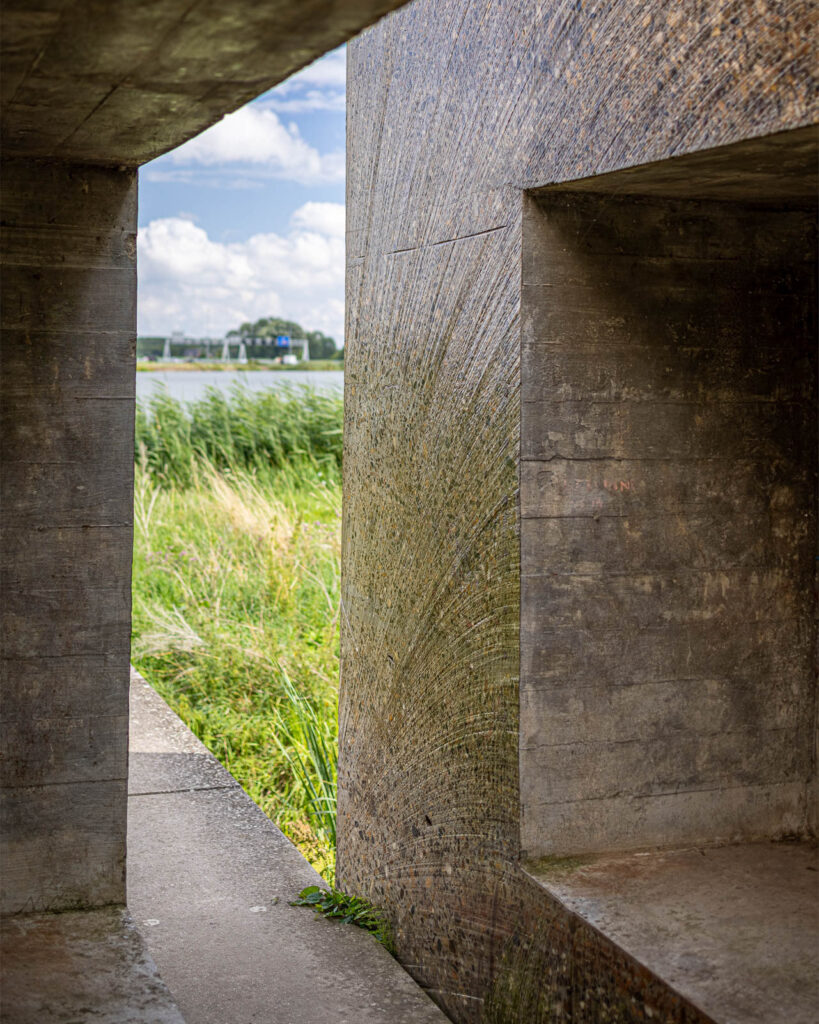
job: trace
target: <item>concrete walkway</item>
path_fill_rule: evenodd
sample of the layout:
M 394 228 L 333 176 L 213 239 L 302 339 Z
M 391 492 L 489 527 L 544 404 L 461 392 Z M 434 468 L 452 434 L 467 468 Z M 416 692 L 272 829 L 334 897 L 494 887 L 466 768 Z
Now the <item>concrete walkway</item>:
M 132 674 L 128 843 L 128 907 L 162 976 L 188 1024 L 446 1024 L 447 1018 L 393 958 L 366 932 L 316 917 L 309 909 L 288 906 L 299 890 L 320 880 L 311 866 L 137 673 Z

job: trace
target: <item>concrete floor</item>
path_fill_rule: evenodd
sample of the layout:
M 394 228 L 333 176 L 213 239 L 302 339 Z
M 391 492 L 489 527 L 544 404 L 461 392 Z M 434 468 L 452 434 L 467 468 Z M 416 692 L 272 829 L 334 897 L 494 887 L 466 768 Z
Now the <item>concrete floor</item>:
M 3 977 L 0 992 L 0 1020 L 9 1024 L 148 1024 L 185 1024 L 129 916 L 119 907 L 92 911 L 25 915 L 4 918 L 2 922 L 2 957 Z
M 562 902 L 720 1024 L 814 1024 L 819 1018 L 819 860 L 816 844 L 793 842 L 759 843 L 595 858 L 584 861 L 545 860 L 529 866 L 529 872 Z
M 288 906 L 300 889 L 321 880 L 302 856 L 142 679 L 132 676 L 128 845 L 128 899 L 130 911 L 188 1024 L 445 1024 L 447 1018 L 390 955 L 370 935 L 356 928 L 318 918 L 308 909 Z

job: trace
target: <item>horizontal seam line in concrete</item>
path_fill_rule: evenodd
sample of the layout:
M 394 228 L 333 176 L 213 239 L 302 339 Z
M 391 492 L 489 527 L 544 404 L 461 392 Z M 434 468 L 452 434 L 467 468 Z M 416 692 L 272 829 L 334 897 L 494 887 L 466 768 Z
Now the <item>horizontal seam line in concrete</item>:
M 74 402 L 87 401 L 100 402 L 104 401 L 135 402 L 135 392 L 131 394 L 117 395 L 93 394 L 78 394 L 75 389 L 83 386 L 81 383 L 76 385 L 66 394 L 64 394 L 64 398 Z M 3 393 L 9 395 L 26 395 L 31 393 L 31 389 L 18 388 L 16 391 L 13 384 L 9 389 L 4 388 Z M 19 462 L 24 462 L 29 461 L 20 459 Z
M 728 456 L 716 456 L 710 455 L 706 457 L 692 456 L 651 456 L 607 455 L 571 456 L 555 454 L 547 456 L 520 455 L 520 463 L 549 464 L 556 462 L 591 462 L 630 463 L 666 463 L 670 465 L 676 465 L 683 462 L 690 462 L 707 465 L 714 464 L 719 465 L 723 463 L 738 464 L 749 466 L 761 465 L 770 465 L 770 458 L 763 455 L 757 456 L 743 456 L 739 458 L 732 458 Z
M 92 387 L 92 385 L 86 385 L 80 381 L 70 385 L 68 389 L 63 389 L 63 398 L 73 401 L 118 401 L 135 402 L 135 392 L 124 394 L 98 394 L 90 391 L 84 395 L 81 390 L 84 386 Z M 23 396 L 30 395 L 32 388 L 12 384 L 9 388 L 4 388 L 4 393 L 10 396 L 15 395 Z
M 586 631 L 591 627 L 587 624 L 578 626 L 574 620 L 565 618 L 561 621 L 552 620 L 548 625 L 543 627 L 541 632 L 552 638 L 557 632 L 564 634 L 567 630 Z M 750 622 L 762 625 L 785 624 L 791 625 L 806 616 L 793 616 L 784 618 L 762 618 L 750 620 L 744 619 L 736 620 L 738 625 L 747 626 Z M 696 612 L 696 608 L 688 608 L 670 621 L 688 621 L 702 623 L 702 618 L 690 618 L 691 612 Z M 655 628 L 667 628 L 669 620 L 655 620 L 653 624 L 637 626 L 640 633 L 645 633 Z M 621 625 L 614 631 L 623 636 L 629 630 L 636 627 L 631 626 L 627 627 Z M 723 624 L 727 621 L 732 621 L 721 616 L 713 615 L 706 621 L 718 621 Z
M 74 337 L 81 333 L 83 337 L 90 334 L 102 338 L 107 336 L 119 338 L 124 337 L 137 337 L 132 330 L 119 328 L 115 329 L 68 329 L 55 327 L 49 328 L 39 328 L 23 324 L 16 326 L 4 326 L 4 332 L 8 334 L 15 333 L 23 333 L 29 335 L 44 335 Z M 127 358 L 121 354 L 120 359 Z
M 721 793 L 727 793 L 742 790 L 777 788 L 784 786 L 805 785 L 804 778 L 786 779 L 771 782 L 742 784 L 734 786 L 714 785 L 705 785 L 688 789 L 671 790 L 644 794 L 637 794 L 627 791 L 622 791 L 606 796 L 595 796 L 583 797 L 573 800 L 562 800 L 530 802 L 529 807 L 553 807 L 581 803 L 607 801 L 626 799 L 630 801 L 641 801 L 655 799 L 660 799 L 672 796 L 714 792 Z
M 602 519 L 621 520 L 644 518 L 650 521 L 670 519 L 675 519 L 692 514 L 693 510 L 682 507 L 679 511 L 659 512 L 645 508 L 636 508 L 632 511 L 621 513 L 590 512 L 561 515 L 536 515 L 521 513 L 521 520 L 533 522 L 544 521 L 562 521 L 566 520 L 595 521 Z M 747 514 L 743 519 L 752 521 L 767 513 L 761 513 L 757 515 Z M 707 509 L 698 510 L 705 516 Z M 718 512 L 711 512 L 712 517 L 718 516 Z
M 509 224 L 504 224 L 489 229 L 464 235 L 441 240 L 389 251 L 385 251 L 383 255 L 401 254 L 420 250 L 482 236 L 506 229 Z
M 58 271 L 63 270 L 94 270 L 133 273 L 133 260 L 126 256 L 121 263 L 114 263 L 106 261 L 95 262 L 93 266 L 89 266 L 89 262 L 73 263 L 61 260 L 56 261 L 52 258 L 49 262 L 34 262 L 30 260 L 19 261 L 12 259 L 4 261 L 4 269 L 29 269 Z M 76 233 L 80 235 L 81 239 L 90 239 L 94 237 L 92 233 L 78 229 Z M 22 227 L 17 229 L 22 236 L 27 232 L 40 229 Z M 63 234 L 68 235 L 74 233 L 67 228 L 63 228 Z M 130 237 L 136 237 L 136 232 L 129 232 Z
M 700 465 L 707 464 L 735 464 L 739 462 L 753 462 L 762 465 L 770 465 L 770 460 L 762 457 L 755 459 L 745 457 L 738 459 L 732 459 L 728 457 L 717 457 L 701 458 L 697 456 L 671 456 L 665 457 L 618 455 L 571 455 L 571 456 L 556 454 L 548 456 L 520 456 L 520 463 L 534 463 L 546 465 L 557 462 L 574 463 L 615 462 L 644 463 L 667 464 L 677 466 L 681 464 L 691 463 Z
M 133 336 L 133 332 L 126 329 L 119 330 L 107 329 L 95 329 L 78 323 L 71 327 L 60 330 L 54 329 L 30 327 L 24 323 L 18 322 L 4 325 L 4 332 L 24 332 L 29 335 L 38 335 L 72 337 L 76 338 L 78 335 L 100 337 L 108 337 L 112 336 L 120 338 Z
M 778 566 L 767 564 L 744 564 L 723 565 L 722 566 L 692 567 L 657 568 L 611 569 L 602 569 L 593 571 L 583 570 L 544 570 L 543 572 L 521 573 L 522 578 L 542 578 L 552 576 L 567 576 L 585 578 L 597 578 L 602 575 L 627 578 L 689 575 L 696 576 L 714 574 L 782 571 Z M 798 568 L 791 571 L 799 573 Z
M 103 653 L 89 654 L 84 653 L 59 655 L 37 654 L 36 656 L 14 655 L 3 655 L 0 659 L 0 663 L 6 662 L 21 663 L 31 663 L 35 664 L 45 660 L 58 660 L 62 661 L 73 660 L 86 660 L 90 659 L 103 661 L 104 662 L 109 659 L 114 660 L 122 656 L 116 653 L 112 654 L 107 651 Z M 108 670 L 108 665 L 101 666 Z
M 562 673 L 558 678 L 540 678 L 534 673 L 524 673 L 525 677 L 520 684 L 521 696 L 532 699 L 549 696 L 554 693 L 565 694 L 565 691 L 603 695 L 609 695 L 612 689 L 617 692 L 639 687 L 651 686 L 688 685 L 694 683 L 724 683 L 734 687 L 744 682 L 746 677 L 740 670 L 735 674 L 724 674 L 709 676 L 649 679 L 632 681 L 625 679 L 620 682 L 616 681 L 612 684 L 604 683 L 597 686 L 577 686 L 575 676 L 569 672 Z M 767 626 L 769 622 L 760 623 Z
M 642 686 L 675 685 L 688 683 L 701 682 L 711 683 L 716 682 L 725 682 L 734 683 L 745 680 L 744 674 L 740 673 L 735 676 L 723 673 L 711 675 L 699 675 L 691 677 L 662 677 L 655 679 L 626 681 L 617 685 L 617 689 L 628 689 Z M 595 685 L 578 686 L 573 684 L 573 689 L 580 693 L 587 692 L 608 694 L 612 691 L 610 685 L 606 682 Z M 551 689 L 551 682 L 545 682 L 540 685 L 526 681 L 521 684 L 522 691 L 540 693 Z
M 88 459 L 80 460 L 47 460 L 25 459 L 12 459 L 6 460 L 6 465 L 53 466 L 91 466 L 98 467 L 100 460 L 90 455 Z M 74 511 L 74 507 L 70 507 L 67 511 Z M 133 399 L 126 399 L 124 400 L 133 403 Z M 94 506 L 89 503 L 89 508 Z
M 805 404 L 805 400 L 794 398 L 785 400 L 773 398 L 758 397 L 730 400 L 722 398 L 715 398 L 711 400 L 695 399 L 674 399 L 659 397 L 638 398 L 634 397 L 606 398 L 585 396 L 578 398 L 523 398 L 521 403 L 524 408 L 530 405 L 538 408 L 568 405 L 599 406 L 609 406 L 618 407 L 625 405 L 700 407 L 708 409 L 762 405 L 769 405 L 778 407 L 791 406 L 802 408 Z
M 3 722 L 24 721 L 28 723 L 45 722 L 86 722 L 90 720 L 94 721 L 127 720 L 129 716 L 125 713 L 116 712 L 106 713 L 98 713 L 90 709 L 86 714 L 61 714 L 46 716 L 9 716 L 4 713 Z
M 73 577 L 66 575 L 62 580 L 62 586 L 58 585 L 50 587 L 40 587 L 36 586 L 26 587 L 20 591 L 19 597 L 41 597 L 48 594 L 63 594 L 68 586 L 70 592 L 76 588 L 79 577 Z M 115 585 L 94 587 L 86 585 L 84 589 L 86 594 L 121 594 L 120 588 Z M 17 581 L 21 576 L 24 580 L 28 579 L 25 574 L 15 575 Z M 9 577 L 15 582 L 13 577 L 9 572 Z
M 57 272 L 63 270 L 93 270 L 106 272 L 127 270 L 132 272 L 134 259 L 123 253 L 122 262 L 113 262 L 101 259 L 97 260 L 92 257 L 86 258 L 76 257 L 76 263 L 71 259 L 60 260 L 56 262 L 52 258 L 47 262 L 43 262 L 34 258 L 27 260 L 4 261 L 4 266 L 21 270 L 25 269 Z M 81 242 L 88 236 L 79 233 Z M 26 229 L 20 229 L 22 233 Z
M 127 782 L 127 776 L 108 776 L 101 778 L 79 778 L 70 780 L 55 782 L 45 782 L 27 783 L 23 782 L 18 784 L 8 783 L 4 783 L 3 787 L 5 790 L 28 789 L 39 789 L 80 785 L 97 785 L 106 784 L 112 782 Z
M 700 738 L 718 736 L 732 737 L 755 736 L 761 732 L 785 734 L 799 732 L 801 727 L 800 723 L 787 726 L 777 726 L 773 725 L 743 730 L 731 730 L 715 729 L 710 732 L 679 729 L 652 737 L 640 736 L 619 740 L 607 739 L 577 740 L 520 744 L 520 749 L 527 752 L 569 748 L 584 748 L 594 750 L 631 746 L 680 736 Z
M 56 531 L 66 532 L 70 530 L 83 531 L 90 529 L 95 530 L 133 528 L 133 523 L 125 521 L 120 522 L 87 524 L 70 524 L 54 526 L 46 525 L 33 525 L 31 529 L 39 533 L 43 532 Z M 29 521 L 31 517 L 22 515 L 18 515 L 18 519 Z M 38 660 L 39 655 L 37 659 L 25 659 L 28 660 Z
M 69 234 L 76 232 L 86 237 L 91 238 L 95 237 L 95 231 L 89 229 L 86 221 L 70 220 L 60 220 L 58 214 L 52 221 L 49 217 L 47 224 L 37 219 L 24 220 L 25 212 L 21 212 L 18 206 L 15 219 L 7 222 L 0 227 L 0 236 L 15 232 L 22 232 L 35 231 L 45 233 L 53 231 Z M 108 237 L 114 237 L 113 232 L 118 230 L 125 236 L 135 237 L 137 232 L 128 222 L 122 221 L 114 224 Z M 102 165 L 84 165 L 96 169 Z M 16 160 L 12 156 L 11 161 Z
M 655 265 L 684 262 L 707 264 L 735 264 L 741 267 L 747 263 L 747 256 L 730 257 L 711 254 L 707 256 L 672 253 L 657 255 L 647 255 L 635 249 L 625 251 L 613 249 L 592 250 L 584 248 L 581 253 L 591 261 L 598 259 L 602 261 L 614 257 L 624 260 L 634 260 L 642 264 Z M 524 283 L 524 287 L 553 288 L 560 286 L 554 283 L 533 280 Z M 776 265 L 776 261 L 772 259 L 768 261 L 761 259 L 756 262 L 756 266 L 768 267 Z M 580 284 L 584 283 L 581 278 Z
M 129 791 L 128 797 L 155 796 L 162 796 L 180 793 L 203 792 L 232 790 L 244 792 L 237 781 L 232 784 L 206 786 L 180 787 L 172 789 L 151 791 Z

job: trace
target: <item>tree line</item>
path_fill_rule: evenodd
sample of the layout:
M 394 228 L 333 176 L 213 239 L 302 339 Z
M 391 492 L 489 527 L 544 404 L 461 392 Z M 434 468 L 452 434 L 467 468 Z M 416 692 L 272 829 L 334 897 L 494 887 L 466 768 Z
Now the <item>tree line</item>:
M 276 317 L 259 318 L 255 323 L 245 322 L 239 328 L 228 332 L 227 337 L 243 341 L 258 338 L 274 338 L 280 335 L 286 335 L 295 339 L 306 338 L 309 344 L 310 359 L 343 359 L 343 350 L 338 349 L 334 338 L 326 335 L 320 330 L 308 331 L 296 322 Z

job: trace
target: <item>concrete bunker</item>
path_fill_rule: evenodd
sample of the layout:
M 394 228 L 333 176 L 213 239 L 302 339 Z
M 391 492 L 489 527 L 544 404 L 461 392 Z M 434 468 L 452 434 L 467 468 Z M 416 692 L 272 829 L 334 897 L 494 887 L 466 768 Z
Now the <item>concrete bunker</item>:
M 815 614 L 817 365 L 815 138 L 802 130 L 531 193 L 524 210 L 521 387 L 521 844 L 524 857 L 555 856 L 807 834 L 815 804 Z
M 773 260 L 761 294 L 731 320 L 713 313 L 735 362 L 719 385 L 704 358 L 696 365 L 711 393 L 704 427 L 682 421 L 668 443 L 688 446 L 690 469 L 729 462 L 733 444 L 755 444 L 740 475 L 704 488 L 706 521 L 686 557 L 735 551 L 730 538 L 744 515 L 760 580 L 754 587 L 736 550 L 737 616 L 711 639 L 698 690 L 707 705 L 684 701 L 675 770 L 699 769 L 685 812 L 631 824 L 645 843 L 672 825 L 682 839 L 713 825 L 712 837 L 764 835 L 802 826 L 808 720 L 802 647 L 784 637 L 804 623 L 805 550 L 791 535 L 816 457 L 794 458 L 791 445 L 812 443 L 800 426 L 815 400 L 765 343 L 750 352 L 736 324 L 750 319 L 763 340 L 774 313 L 805 338 L 790 292 L 769 287 L 800 277 L 803 196 L 777 193 L 795 134 L 817 121 L 812 5 L 804 2 L 604 4 L 417 0 L 351 46 L 349 105 L 348 360 L 340 868 L 343 881 L 390 909 L 403 960 L 455 1019 L 466 1021 L 703 1021 L 737 1013 L 708 990 L 708 951 L 656 940 L 643 950 L 599 926 L 589 909 L 601 891 L 564 860 L 538 880 L 522 869 L 521 852 L 590 847 L 588 827 L 550 846 L 558 801 L 523 799 L 544 809 L 541 825 L 521 835 L 520 712 L 560 712 L 560 689 L 540 686 L 519 645 L 543 643 L 543 620 L 520 626 L 521 526 L 527 539 L 527 505 L 518 506 L 519 454 L 527 503 L 543 501 L 527 465 L 547 461 L 529 432 L 531 389 L 555 364 L 536 367 L 537 346 L 521 349 L 521 319 L 541 271 L 522 279 L 523 256 L 534 242 L 569 252 L 583 269 L 604 207 L 617 244 L 596 257 L 610 287 L 593 298 L 633 312 L 635 282 L 625 242 L 659 253 L 713 306 L 709 238 L 742 283 L 757 280 L 747 253 Z M 4 12 L 3 193 L 3 583 L 4 870 L 3 913 L 60 912 L 123 905 L 132 465 L 136 170 L 395 5 L 387 0 L 350 6 L 176 2 L 122 5 L 77 0 L 63 5 L 8 3 Z M 779 933 L 765 921 L 758 946 L 773 950 L 756 990 L 745 981 L 746 1009 L 793 1022 L 805 1014 L 805 989 Z M 666 179 L 673 158 L 709 161 L 745 144 L 777 146 L 760 178 L 745 160 L 726 174 L 741 192 L 696 193 Z M 782 636 L 761 645 L 742 700 L 730 664 L 711 690 L 705 685 L 749 618 L 771 626 L 770 599 L 787 605 Z M 620 471 L 599 498 L 627 509 L 648 501 L 656 559 L 674 556 L 660 521 L 664 500 L 675 500 L 672 458 L 651 495 Z M 592 424 L 613 442 L 650 440 L 659 426 L 651 407 L 621 394 Z M 666 387 L 661 360 L 628 362 L 628 345 L 615 345 L 614 380 L 643 394 Z M 747 729 L 728 750 L 709 745 L 707 715 L 752 719 L 767 732 L 758 751 Z M 764 847 L 793 880 L 788 910 L 805 895 L 807 843 Z M 558 380 L 566 401 L 593 402 L 598 381 L 567 352 Z M 714 767 L 761 797 L 712 815 Z M 601 659 L 589 686 L 610 703 L 623 695 L 605 682 L 613 662 Z M 604 540 L 596 563 L 622 565 L 627 543 Z M 674 718 L 674 696 L 644 717 L 647 731 Z M 583 758 L 603 757 L 609 719 L 595 712 L 596 742 Z M 578 472 L 577 502 L 590 501 L 599 480 Z M 547 202 L 560 236 L 532 230 Z M 524 568 L 543 566 L 535 532 L 523 552 Z M 698 313 L 690 329 L 714 348 L 711 325 Z M 696 389 L 692 370 L 679 355 L 676 385 Z M 578 625 L 566 619 L 562 638 L 572 658 Z M 637 575 L 624 573 L 636 613 L 641 608 Z M 622 628 L 611 657 L 628 671 Z M 555 410 L 556 435 L 579 436 Z M 668 242 L 694 246 L 691 266 Z M 766 238 L 767 203 L 782 209 Z M 587 584 L 593 596 L 605 596 L 608 577 Z M 724 386 L 748 400 L 729 409 Z M 699 606 L 678 588 L 682 612 Z M 546 199 L 531 193 L 564 183 Z M 585 704 L 564 719 L 576 727 Z M 737 415 L 754 404 L 762 419 Z M 770 494 L 758 493 L 755 466 Z M 703 619 L 691 635 L 708 639 Z

